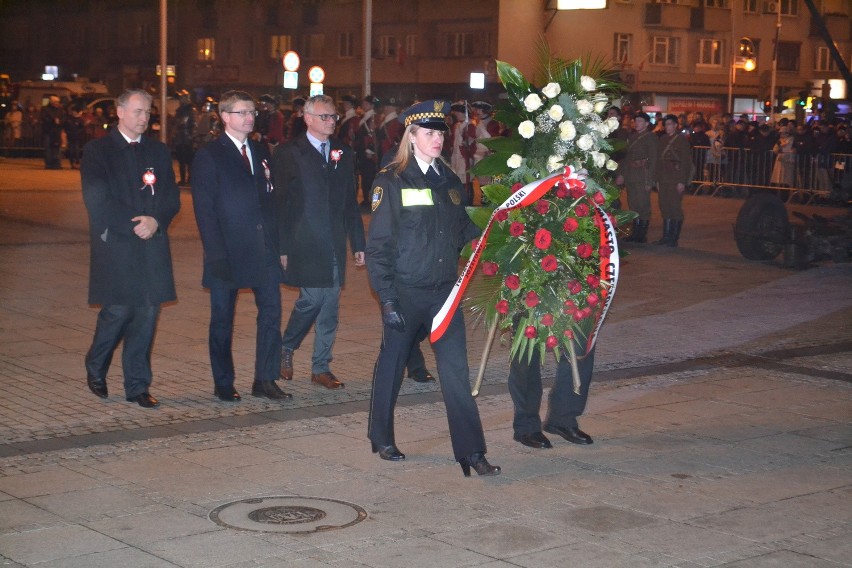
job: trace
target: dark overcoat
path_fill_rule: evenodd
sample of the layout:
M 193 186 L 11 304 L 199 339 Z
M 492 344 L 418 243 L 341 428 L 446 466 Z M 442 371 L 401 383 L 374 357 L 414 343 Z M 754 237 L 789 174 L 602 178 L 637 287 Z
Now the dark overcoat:
M 145 136 L 135 148 L 126 141 L 117 128 L 113 128 L 107 136 L 90 141 L 85 147 L 81 167 L 82 191 L 89 218 L 90 246 L 90 261 L 89 304 L 143 306 L 173 301 L 176 297 L 167 229 L 181 206 L 168 146 Z M 159 224 L 156 234 L 146 241 L 132 232 L 137 223 L 130 220 L 139 215 L 152 216 Z M 146 185 L 142 177 L 150 167 L 156 179 L 153 186 Z
M 292 286 L 318 288 L 333 287 L 332 260 L 337 259 L 340 284 L 344 285 L 347 254 L 347 237 L 353 252 L 363 252 L 365 248 L 364 228 L 355 192 L 354 153 L 351 148 L 334 139 L 330 139 L 330 158 L 328 164 L 309 141 L 305 133 L 296 139 L 275 149 L 273 161 L 273 177 L 277 183 L 279 219 L 280 254 L 288 257 L 284 278 L 285 283 Z
M 248 170 L 240 151 L 226 133 L 206 144 L 196 153 L 191 170 L 192 190 L 194 211 L 204 250 L 203 286 L 208 287 L 217 280 L 233 288 L 251 288 L 263 286 L 268 282 L 267 270 L 270 259 L 278 261 L 275 197 L 276 188 L 271 175 L 269 152 L 265 144 L 247 140 L 252 156 L 253 174 Z

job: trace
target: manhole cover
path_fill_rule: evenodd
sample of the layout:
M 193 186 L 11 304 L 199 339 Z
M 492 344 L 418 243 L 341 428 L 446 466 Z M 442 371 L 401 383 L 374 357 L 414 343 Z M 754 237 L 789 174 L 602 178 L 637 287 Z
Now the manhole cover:
M 367 517 L 366 511 L 357 505 L 337 500 L 312 497 L 294 497 L 275 496 L 246 499 L 222 505 L 213 510 L 209 515 L 209 519 L 222 526 L 243 530 L 297 534 L 305 534 L 322 531 L 345 528 L 362 521 Z

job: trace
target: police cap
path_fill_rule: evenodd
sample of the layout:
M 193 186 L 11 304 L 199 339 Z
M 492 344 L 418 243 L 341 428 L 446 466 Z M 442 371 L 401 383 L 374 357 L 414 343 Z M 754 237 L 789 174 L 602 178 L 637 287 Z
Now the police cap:
M 399 120 L 407 127 L 412 124 L 415 124 L 428 129 L 447 131 L 448 127 L 446 121 L 446 117 L 450 110 L 450 102 L 439 100 L 427 100 L 413 105 L 408 108 L 400 115 Z

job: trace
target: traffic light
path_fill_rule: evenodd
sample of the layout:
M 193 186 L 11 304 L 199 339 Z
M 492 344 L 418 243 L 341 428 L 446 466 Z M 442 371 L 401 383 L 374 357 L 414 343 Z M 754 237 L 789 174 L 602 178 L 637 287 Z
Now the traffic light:
M 805 91 L 800 91 L 799 94 L 799 99 L 796 101 L 796 105 L 803 108 L 807 106 L 807 92 Z
M 764 114 L 768 115 L 771 113 L 772 109 L 772 103 L 771 99 L 768 99 L 764 100 L 763 105 Z

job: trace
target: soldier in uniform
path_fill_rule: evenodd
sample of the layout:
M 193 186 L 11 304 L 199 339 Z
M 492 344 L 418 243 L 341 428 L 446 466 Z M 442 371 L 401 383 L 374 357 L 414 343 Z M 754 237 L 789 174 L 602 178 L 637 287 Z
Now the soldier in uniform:
M 369 192 L 376 174 L 378 162 L 375 137 L 375 106 L 379 104 L 379 99 L 368 94 L 363 100 L 361 106 L 364 112 L 359 122 L 355 137 L 354 146 L 356 161 L 357 174 L 360 178 L 360 185 L 363 196 L 362 207 L 369 207 Z
M 341 103 L 343 110 L 343 114 L 338 124 L 336 136 L 342 143 L 350 146 L 354 146 L 354 142 L 359 124 L 359 118 L 356 111 L 357 99 L 350 95 L 346 95 L 341 98 Z
M 625 241 L 641 243 L 646 243 L 651 214 L 650 193 L 654 184 L 653 177 L 656 170 L 658 140 L 649 129 L 650 119 L 648 113 L 640 112 L 634 116 L 634 130 L 628 137 L 627 145 L 624 157 L 617 170 L 616 185 L 626 185 L 629 208 L 639 215 L 633 222 L 633 232 Z
M 660 210 L 663 218 L 663 237 L 654 244 L 677 247 L 684 217 L 682 205 L 682 197 L 685 190 L 692 179 L 693 171 L 692 153 L 687 139 L 678 130 L 678 121 L 675 115 L 669 114 L 663 119 L 665 132 L 659 141 L 656 179 L 658 184 Z
M 457 278 L 459 252 L 466 242 L 481 234 L 465 212 L 464 189 L 460 180 L 440 158 L 450 103 L 430 100 L 413 105 L 402 114 L 405 130 L 396 157 L 375 179 L 372 196 L 373 214 L 366 251 L 367 265 L 371 283 L 380 299 L 383 323 L 383 340 L 374 372 L 368 432 L 373 450 L 384 460 L 398 461 L 406 458 L 395 443 L 393 414 L 406 361 L 422 326 L 429 326 L 450 292 Z M 477 407 L 470 390 L 465 328 L 462 310 L 456 310 L 443 336 L 433 344 L 455 458 L 467 477 L 472 467 L 480 476 L 498 474 L 501 468 L 490 465 L 485 457 L 486 448 L 483 430 Z

